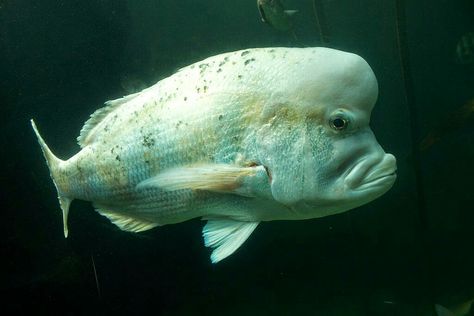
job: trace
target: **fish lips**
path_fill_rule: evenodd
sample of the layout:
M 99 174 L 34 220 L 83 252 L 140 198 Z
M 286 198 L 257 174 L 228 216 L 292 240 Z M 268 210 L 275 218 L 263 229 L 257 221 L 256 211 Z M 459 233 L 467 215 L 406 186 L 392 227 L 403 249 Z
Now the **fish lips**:
M 390 154 L 385 154 L 382 159 L 378 163 L 374 161 L 374 158 L 368 158 L 358 163 L 350 170 L 345 179 L 345 185 L 347 189 L 357 192 L 370 191 L 386 191 L 392 187 L 396 179 L 396 160 L 394 156 Z
M 366 182 L 351 190 L 358 191 L 362 191 L 378 189 L 379 188 L 388 190 L 394 183 L 396 179 L 396 173 L 395 171 L 393 172 L 388 174 L 384 174 L 376 178 Z

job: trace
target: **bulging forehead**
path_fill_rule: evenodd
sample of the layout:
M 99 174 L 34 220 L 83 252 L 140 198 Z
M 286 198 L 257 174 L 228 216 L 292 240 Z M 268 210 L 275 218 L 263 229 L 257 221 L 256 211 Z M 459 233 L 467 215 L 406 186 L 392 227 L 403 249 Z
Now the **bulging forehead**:
M 286 96 L 289 102 L 299 107 L 301 111 L 309 115 L 313 112 L 332 111 L 342 106 L 359 113 L 369 115 L 376 101 L 378 94 L 378 87 L 376 78 L 371 68 L 363 58 L 355 54 L 327 48 L 293 48 L 282 54 L 279 66 L 275 69 L 273 87 L 276 96 Z

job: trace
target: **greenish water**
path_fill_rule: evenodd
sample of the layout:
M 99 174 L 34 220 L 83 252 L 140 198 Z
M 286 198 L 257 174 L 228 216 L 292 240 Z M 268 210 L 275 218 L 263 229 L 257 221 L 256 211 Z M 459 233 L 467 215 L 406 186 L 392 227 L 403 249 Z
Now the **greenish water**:
M 0 1 L 0 71 L 2 174 L 2 273 L 0 287 L 4 311 L 82 314 L 242 315 L 435 315 L 434 304 L 454 307 L 474 298 L 474 199 L 473 190 L 474 132 L 472 115 L 456 116 L 457 111 L 474 97 L 474 64 L 459 62 L 455 49 L 463 35 L 474 30 L 474 3 L 468 0 L 450 1 L 317 1 L 317 7 L 325 46 L 357 53 L 365 58 L 374 70 L 379 83 L 379 99 L 372 115 L 371 127 L 384 149 L 398 157 L 398 179 L 393 188 L 379 199 L 349 212 L 316 220 L 262 223 L 236 254 L 213 266 L 201 237 L 202 222 L 198 220 L 157 228 L 139 235 L 123 232 L 95 212 L 89 203 L 77 201 L 72 204 L 69 221 L 70 236 L 66 241 L 62 234 L 62 221 L 54 187 L 28 121 L 34 116 L 52 150 L 61 158 L 68 158 L 78 151 L 76 138 L 84 122 L 103 102 L 152 84 L 188 64 L 218 53 L 252 47 L 285 46 L 322 46 L 312 1 L 285 1 L 285 7 L 300 10 L 293 18 L 295 35 L 277 31 L 261 22 L 255 1 L 182 0 L 106 1 L 5 1 Z M 425 150 L 418 149 L 422 141 L 433 129 L 440 139 Z

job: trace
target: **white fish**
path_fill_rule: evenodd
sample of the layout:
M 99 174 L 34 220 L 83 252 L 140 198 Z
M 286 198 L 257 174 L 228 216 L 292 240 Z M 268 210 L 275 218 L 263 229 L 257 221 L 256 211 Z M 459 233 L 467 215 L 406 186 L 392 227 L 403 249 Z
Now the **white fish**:
M 217 55 L 183 68 L 173 75 L 140 92 L 106 103 L 106 107 L 97 110 L 85 124 L 77 140 L 82 150 L 66 161 L 56 158 L 42 139 L 33 121 L 32 125 L 50 170 L 63 214 L 64 234 L 68 235 L 67 220 L 69 205 L 74 198 L 91 201 L 98 212 L 126 231 L 139 232 L 163 225 L 181 222 L 198 217 L 208 221 L 202 231 L 206 246 L 214 248 L 211 257 L 212 262 L 218 262 L 233 253 L 249 236 L 261 221 L 310 219 L 343 212 L 373 200 L 387 191 L 394 184 L 396 165 L 394 156 L 385 153 L 376 140 L 369 126 L 370 114 L 376 100 L 378 91 L 376 79 L 369 65 L 357 55 L 327 48 L 256 48 Z

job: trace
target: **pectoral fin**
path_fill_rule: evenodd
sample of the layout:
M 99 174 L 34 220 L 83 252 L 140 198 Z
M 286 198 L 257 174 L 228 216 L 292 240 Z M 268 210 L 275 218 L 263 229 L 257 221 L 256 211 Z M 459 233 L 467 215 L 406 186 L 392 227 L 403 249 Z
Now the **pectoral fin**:
M 241 222 L 232 220 L 220 219 L 210 219 L 203 228 L 203 235 L 205 246 L 213 248 L 213 251 L 211 255 L 211 259 L 212 263 L 217 263 L 235 252 L 247 239 L 254 230 L 258 226 L 259 222 Z
M 141 182 L 137 185 L 137 189 L 153 187 L 158 187 L 165 190 L 171 191 L 183 189 L 200 190 L 205 190 L 217 192 L 234 193 L 241 185 L 245 177 L 256 175 L 259 170 L 255 167 L 243 167 L 225 164 L 207 164 L 205 165 L 189 166 L 168 169 L 155 176 Z

